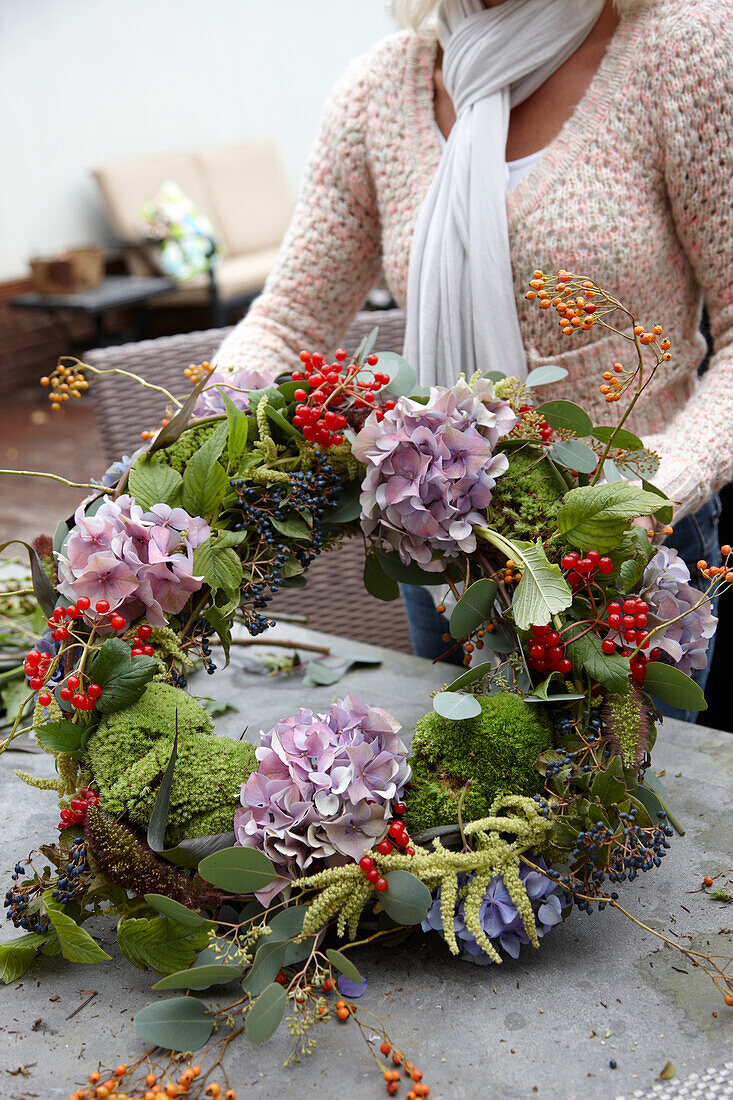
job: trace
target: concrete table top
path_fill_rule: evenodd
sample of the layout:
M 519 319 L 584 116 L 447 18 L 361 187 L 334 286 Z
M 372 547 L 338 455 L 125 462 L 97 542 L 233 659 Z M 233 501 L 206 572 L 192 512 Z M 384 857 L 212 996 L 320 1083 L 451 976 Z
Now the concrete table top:
M 414 936 L 396 948 L 365 951 L 354 958 L 370 984 L 362 1003 L 381 1018 L 412 1061 L 421 1066 L 436 1098 L 612 1098 L 650 1087 L 669 1058 L 681 1078 L 730 1058 L 733 1015 L 699 969 L 612 910 L 590 916 L 575 914 L 546 937 L 539 952 L 524 947 L 518 960 L 484 968 L 454 960 L 438 936 Z M 100 920 L 95 931 L 114 961 L 89 967 L 73 966 L 59 957 L 42 960 L 11 987 L 0 987 L 0 1098 L 62 1100 L 100 1063 L 106 1070 L 143 1049 L 131 1025 L 134 1014 L 157 995 L 149 993 L 156 976 L 135 970 L 116 950 L 112 920 Z M 733 909 L 697 891 L 704 875 L 719 876 L 716 886 L 733 882 L 733 736 L 669 720 L 660 733 L 654 756 L 655 771 L 664 770 L 672 806 L 687 829 L 685 838 L 674 837 L 669 855 L 657 871 L 620 889 L 621 903 L 656 930 L 733 955 Z M 309 633 L 282 623 L 269 636 L 330 645 L 334 653 L 361 653 L 382 658 L 380 666 L 355 669 L 333 687 L 303 688 L 301 672 L 270 677 L 260 660 L 268 645 L 233 650 L 233 665 L 211 677 L 194 677 L 193 692 L 234 702 L 239 709 L 216 720 L 219 732 L 256 740 L 259 731 L 304 705 L 324 709 L 336 695 L 352 691 L 396 714 L 409 734 L 417 717 L 429 708 L 428 693 L 441 685 L 446 671 L 404 654 Z M 383 1095 L 383 1087 L 361 1038 L 346 1025 L 320 1028 L 315 1055 L 286 1070 L 282 1069 L 292 1044 L 284 1028 L 261 1047 L 237 1040 L 227 1054 L 227 1069 L 239 1096 L 319 1095 L 326 1100 Z M 57 816 L 52 794 L 21 786 L 11 772 L 16 766 L 34 775 L 51 775 L 50 756 L 9 751 L 0 760 L 0 801 L 5 813 L 0 871 L 4 881 L 16 860 L 55 835 Z M 8 922 L 0 931 L 3 940 L 17 934 Z M 72 1017 L 93 990 L 97 995 Z

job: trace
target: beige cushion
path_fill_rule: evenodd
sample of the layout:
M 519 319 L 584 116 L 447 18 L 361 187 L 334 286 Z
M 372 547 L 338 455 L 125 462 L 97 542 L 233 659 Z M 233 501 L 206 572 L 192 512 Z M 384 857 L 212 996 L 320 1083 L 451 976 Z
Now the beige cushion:
M 201 209 L 222 225 L 224 250 L 233 257 L 279 246 L 290 219 L 294 201 L 290 184 L 274 143 L 266 138 L 241 143 L 221 145 L 195 150 L 192 157 L 205 180 L 212 204 L 210 209 L 201 202 Z M 176 180 L 185 192 L 186 188 L 181 180 Z
M 96 169 L 94 174 L 101 190 L 113 230 L 122 238 L 140 240 L 139 213 L 144 204 L 152 199 L 162 184 L 168 181 L 175 181 L 186 196 L 192 200 L 212 221 L 217 235 L 223 238 L 223 230 L 217 219 L 210 192 L 200 164 L 189 154 L 176 154 L 134 160 L 113 162 Z
M 259 292 L 275 262 L 278 252 L 278 248 L 271 248 L 243 256 L 225 256 L 216 270 L 218 288 L 220 297 L 225 300 L 247 294 Z M 209 282 L 207 276 L 199 276 L 180 286 L 177 291 L 151 299 L 150 306 L 159 307 L 208 304 L 209 298 Z

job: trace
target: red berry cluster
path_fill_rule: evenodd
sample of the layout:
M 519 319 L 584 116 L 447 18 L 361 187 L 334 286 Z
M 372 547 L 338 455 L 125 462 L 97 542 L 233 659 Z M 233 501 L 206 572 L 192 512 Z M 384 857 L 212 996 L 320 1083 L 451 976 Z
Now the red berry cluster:
M 381 855 L 385 856 L 390 854 L 396 846 L 409 856 L 414 856 L 416 852 L 415 848 L 410 845 L 410 839 L 405 826 L 401 820 L 396 819 L 391 822 L 388 831 L 388 838 L 383 839 L 376 847 L 376 851 Z M 375 866 L 375 861 L 371 856 L 365 855 L 357 862 L 377 891 L 384 892 L 388 886 L 387 880 L 381 876 L 380 872 Z M 406 803 L 398 801 L 393 804 L 393 812 L 400 817 L 406 812 Z
M 64 685 L 59 690 L 59 695 L 62 700 L 70 703 L 73 708 L 82 711 L 93 711 L 96 707 L 97 702 L 103 691 L 99 684 L 92 682 L 88 683 L 85 692 L 82 687 L 82 681 L 78 675 L 73 674 L 67 677 Z M 41 695 L 38 702 L 42 702 Z
M 304 370 L 292 372 L 293 381 L 302 381 L 305 386 L 294 391 L 294 398 L 298 402 L 293 419 L 294 426 L 300 428 L 305 439 L 316 443 L 325 448 L 343 443 L 343 431 L 348 422 L 343 412 L 349 408 L 364 409 L 375 406 L 377 391 L 390 382 L 390 376 L 381 372 L 371 371 L 371 380 L 365 376 L 364 368 L 342 348 L 335 352 L 334 363 L 327 364 L 320 353 L 311 354 L 304 351 L 299 354 Z M 387 400 L 377 410 L 377 419 L 383 419 L 385 409 L 395 408 L 395 401 Z M 369 355 L 364 362 L 373 368 L 378 362 L 377 355 Z
M 584 558 L 577 551 L 572 551 L 562 557 L 561 564 L 563 569 L 568 573 L 567 580 L 572 589 L 576 590 L 586 585 L 599 572 L 603 575 L 610 575 L 614 570 L 613 562 L 609 557 L 601 556 L 600 552 L 591 549 Z
M 565 675 L 572 671 L 572 663 L 565 655 L 565 648 L 558 632 L 549 626 L 531 626 L 531 637 L 528 647 L 528 664 L 531 669 L 540 673 L 557 671 Z
M 147 624 L 141 624 L 132 640 L 131 656 L 135 656 L 139 655 L 154 656 L 154 648 L 148 641 L 152 634 L 152 628 Z
M 39 691 L 44 685 L 52 659 L 50 655 L 40 653 L 39 651 L 34 649 L 27 653 L 24 659 L 24 671 L 29 683 L 29 687 L 34 691 Z M 50 695 L 47 700 L 50 702 Z M 47 705 L 46 702 L 41 705 Z
M 96 805 L 100 802 L 98 794 L 90 788 L 84 787 L 80 791 L 77 797 L 71 800 L 70 807 L 60 810 L 60 821 L 58 828 L 60 832 L 71 825 L 84 825 L 89 805 Z
M 649 607 L 641 597 L 628 597 L 623 603 L 615 602 L 609 603 L 606 610 L 606 623 L 609 628 L 609 633 L 602 643 L 603 652 L 610 656 L 615 650 L 617 645 L 629 645 L 645 647 L 650 643 L 646 631 Z

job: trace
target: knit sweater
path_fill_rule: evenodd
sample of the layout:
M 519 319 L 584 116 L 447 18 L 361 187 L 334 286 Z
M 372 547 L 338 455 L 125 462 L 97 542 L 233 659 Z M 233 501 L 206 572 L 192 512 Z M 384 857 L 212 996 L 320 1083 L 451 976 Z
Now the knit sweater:
M 624 302 L 646 328 L 660 322 L 672 344 L 672 361 L 660 368 L 628 423 L 663 459 L 654 481 L 678 503 L 675 519 L 694 511 L 733 475 L 733 16 L 729 0 L 653 0 L 648 7 L 622 20 L 588 89 L 539 164 L 507 196 L 509 232 L 519 317 L 529 368 L 554 361 L 568 369 L 568 377 L 542 390 L 543 399 L 576 399 L 598 423 L 612 423 L 620 405 L 608 406 L 599 391 L 602 373 L 616 360 L 633 367 L 636 357 L 630 342 L 599 327 L 565 337 L 553 312 L 542 312 L 523 298 L 533 269 L 566 269 L 592 278 Z M 417 215 L 442 155 L 432 107 L 436 42 L 405 32 L 393 34 L 351 65 L 330 97 L 297 206 L 275 267 L 261 296 L 217 352 L 220 367 L 251 367 L 274 374 L 293 367 L 302 348 L 327 352 L 335 348 L 382 270 L 397 304 L 405 305 L 410 247 Z M 703 296 L 708 307 L 715 353 L 702 380 L 697 379 L 706 346 L 699 329 Z

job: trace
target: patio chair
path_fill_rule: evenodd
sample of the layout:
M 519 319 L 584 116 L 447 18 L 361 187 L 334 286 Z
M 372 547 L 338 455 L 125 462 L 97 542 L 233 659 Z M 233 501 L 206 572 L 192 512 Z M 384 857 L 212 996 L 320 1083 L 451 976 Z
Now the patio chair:
M 305 615 L 309 628 L 411 653 L 410 637 L 402 601 L 385 603 L 370 596 L 363 586 L 364 553 L 361 540 L 354 538 L 337 551 L 317 558 L 308 570 L 306 587 L 281 591 L 268 606 L 274 615 Z M 178 393 L 186 392 L 182 372 L 189 364 L 210 358 L 229 330 L 215 329 L 91 351 L 84 357 L 91 365 L 105 369 L 113 367 L 140 373 L 148 381 Z M 165 398 L 155 390 L 144 389 L 125 376 L 114 375 L 94 379 L 91 391 L 108 458 L 112 461 L 140 446 L 140 431 L 157 423 L 165 408 Z M 404 334 L 404 315 L 398 310 L 359 313 L 344 339 L 344 346 L 353 350 L 375 325 L 380 326 L 376 350 L 401 350 Z

